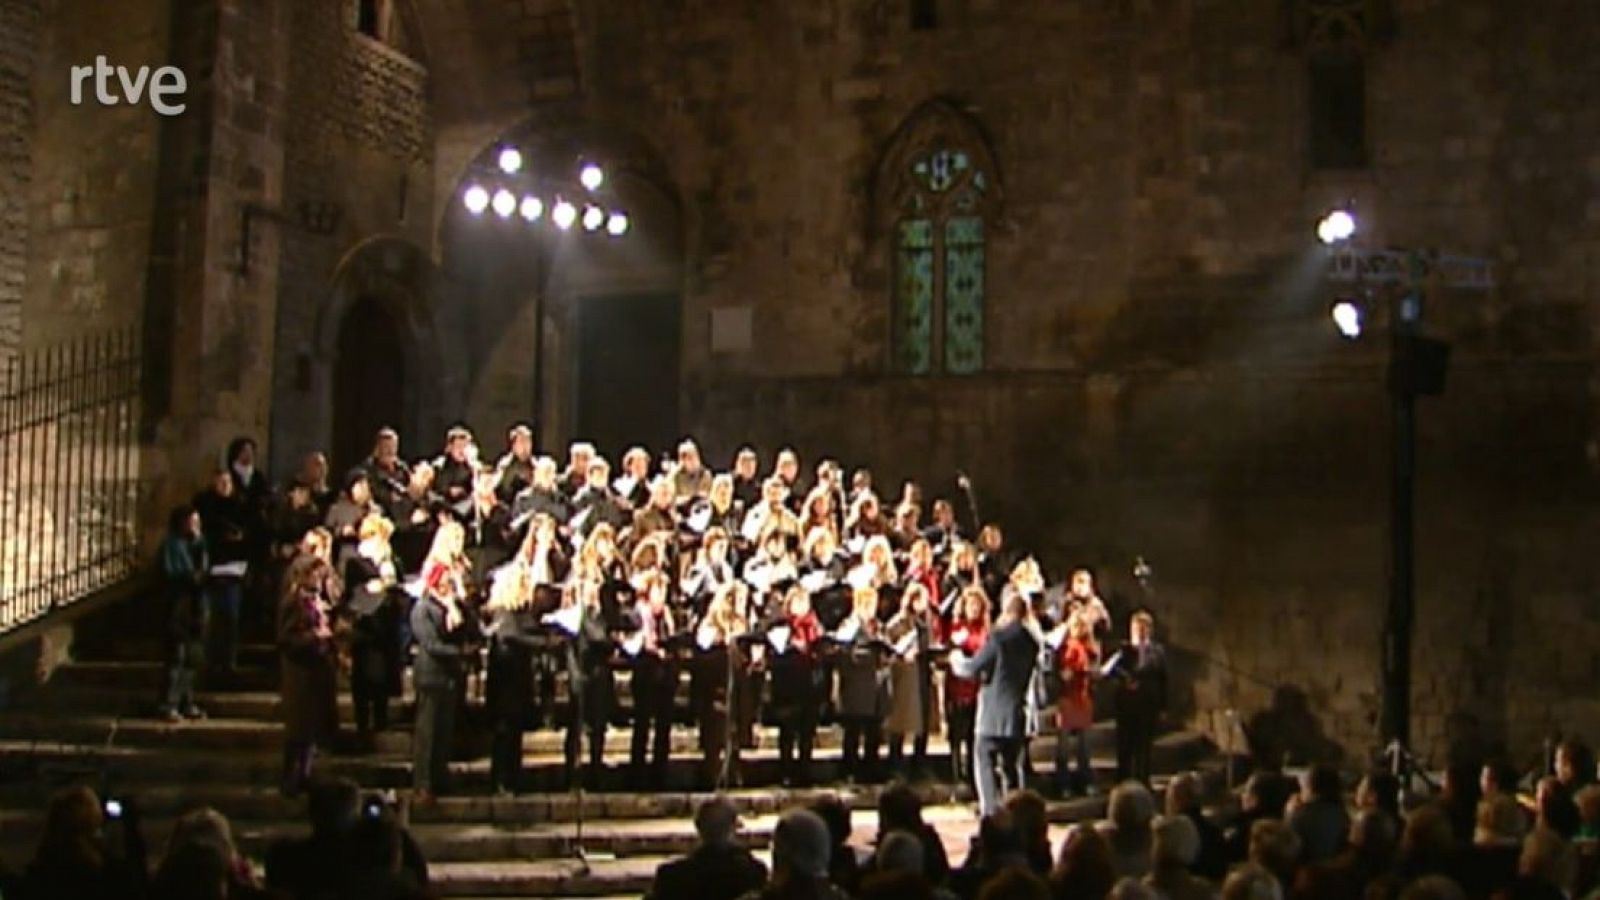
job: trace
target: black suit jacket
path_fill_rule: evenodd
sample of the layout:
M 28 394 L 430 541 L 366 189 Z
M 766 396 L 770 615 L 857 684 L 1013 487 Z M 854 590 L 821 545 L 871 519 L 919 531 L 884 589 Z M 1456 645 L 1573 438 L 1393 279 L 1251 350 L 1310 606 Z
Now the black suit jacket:
M 1037 664 L 1040 644 L 1032 631 L 1021 622 L 1012 622 L 993 631 L 976 656 L 951 663 L 957 676 L 981 679 L 983 683 L 979 693 L 975 735 L 983 737 L 1026 738 L 1026 707 L 1029 684 Z
M 703 845 L 684 858 L 663 864 L 658 868 L 649 898 L 653 900 L 733 900 L 751 891 L 758 890 L 766 883 L 768 869 L 743 847 Z

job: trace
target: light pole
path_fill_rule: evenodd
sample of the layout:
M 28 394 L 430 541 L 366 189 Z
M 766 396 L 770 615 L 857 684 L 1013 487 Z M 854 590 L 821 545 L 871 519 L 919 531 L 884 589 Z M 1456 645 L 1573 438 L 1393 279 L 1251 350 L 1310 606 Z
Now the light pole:
M 630 230 L 631 222 L 625 210 L 603 206 L 599 193 L 607 178 L 599 163 L 580 157 L 572 161 L 570 171 L 535 172 L 522 148 L 508 143 L 494 152 L 493 159 L 480 165 L 464 179 L 459 198 L 470 216 L 509 228 L 522 228 L 536 243 L 536 249 L 543 249 L 543 241 L 553 234 L 565 234 L 577 227 L 585 234 L 621 238 Z M 542 419 L 544 390 L 544 315 L 547 271 L 541 271 L 534 297 L 533 382 L 534 439 L 536 448 L 544 432 Z M 549 264 L 547 254 L 535 257 L 542 266 Z
M 1390 540 L 1389 581 L 1382 654 L 1381 734 L 1386 746 L 1399 757 L 1406 754 L 1410 745 L 1410 706 L 1412 649 L 1415 614 L 1415 514 L 1417 397 L 1442 394 L 1450 345 L 1421 335 L 1425 287 L 1431 282 L 1456 288 L 1485 291 L 1493 286 L 1492 268 L 1487 261 L 1416 250 L 1358 248 L 1349 243 L 1357 231 L 1355 217 L 1345 210 L 1335 210 L 1318 223 L 1318 238 L 1333 248 L 1330 281 L 1387 287 L 1390 304 L 1390 341 L 1388 383 L 1391 405 Z M 1334 321 L 1344 335 L 1352 339 L 1360 335 L 1361 309 L 1349 300 L 1334 305 Z

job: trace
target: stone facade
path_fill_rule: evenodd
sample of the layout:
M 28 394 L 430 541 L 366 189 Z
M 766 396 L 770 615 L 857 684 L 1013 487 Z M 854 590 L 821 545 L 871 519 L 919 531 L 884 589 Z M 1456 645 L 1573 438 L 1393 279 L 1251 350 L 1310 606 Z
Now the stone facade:
M 268 435 L 276 471 L 330 439 L 332 375 L 341 317 L 361 297 L 378 296 L 404 325 L 408 451 L 423 453 L 457 411 L 488 434 L 531 407 L 530 341 L 545 329 L 545 446 L 570 437 L 573 305 L 592 292 L 670 286 L 683 297 L 682 367 L 682 423 L 720 461 L 742 440 L 871 467 L 890 491 L 906 476 L 949 495 L 955 470 L 972 474 L 981 511 L 1056 572 L 1075 560 L 1096 565 L 1121 606 L 1155 605 L 1184 672 L 1175 711 L 1235 743 L 1241 725 L 1263 756 L 1359 756 L 1375 744 L 1386 561 L 1387 425 L 1381 342 L 1344 343 L 1332 333 L 1312 222 L 1332 205 L 1355 200 L 1369 245 L 1447 248 L 1496 263 L 1494 291 L 1430 291 L 1429 329 L 1455 342 L 1449 391 L 1421 407 L 1415 737 L 1439 761 L 1448 750 L 1498 745 L 1525 754 L 1557 723 L 1599 737 L 1596 569 L 1582 547 L 1597 483 L 1594 250 L 1600 243 L 1598 14 L 1575 2 L 1388 0 L 1354 43 L 1366 63 L 1368 167 L 1320 172 L 1308 165 L 1310 33 L 1280 0 L 1130 0 L 1038 3 L 938 0 L 938 28 L 913 30 L 908 4 L 883 0 L 733 5 L 692 0 L 419 0 L 398 3 L 399 50 L 355 34 L 347 5 L 316 0 L 213 0 L 179 11 L 136 4 L 48 4 L 40 21 L 23 333 L 28 343 L 88 322 L 157 321 L 173 328 L 171 358 L 202 365 L 171 397 L 162 440 L 187 451 L 150 462 L 153 473 L 189 471 L 237 430 Z M 995 163 L 986 241 L 985 372 L 915 379 L 891 371 L 890 226 L 884 160 L 902 129 L 934 100 L 972 124 Z M 659 210 L 633 251 L 508 259 L 465 226 L 454 199 L 472 167 L 503 138 L 579 138 L 641 162 L 638 192 Z M 107 48 L 118 63 L 187 59 L 199 74 L 194 113 L 167 130 L 141 112 L 67 107 L 65 65 Z M 0 18 L 0 135 L 26 128 L 4 80 L 24 19 Z M 749 324 L 749 336 L 712 350 L 712 317 Z M 242 206 L 256 205 L 248 278 L 239 275 Z M 1128 575 L 1135 555 L 1155 565 L 1152 596 Z M 18 254 L 0 239 L 0 307 Z M 0 151 L 0 208 L 21 171 Z M 538 290 L 547 302 L 543 324 L 530 311 Z
M 15 2 L 0 9 L 0 137 L 0 236 L 0 357 L 10 357 L 20 345 L 24 286 L 26 281 L 28 242 L 28 197 L 32 174 L 30 136 L 34 127 L 31 79 L 38 50 L 39 9 L 37 2 Z

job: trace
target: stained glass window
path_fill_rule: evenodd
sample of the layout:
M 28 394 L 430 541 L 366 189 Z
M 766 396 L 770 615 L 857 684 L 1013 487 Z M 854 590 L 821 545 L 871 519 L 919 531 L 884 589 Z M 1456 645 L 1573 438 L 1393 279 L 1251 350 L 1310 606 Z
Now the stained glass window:
M 894 275 L 893 354 L 895 368 L 910 374 L 967 374 L 981 371 L 984 364 L 985 218 L 990 178 L 973 152 L 941 142 L 928 142 L 904 160 L 893 251 Z

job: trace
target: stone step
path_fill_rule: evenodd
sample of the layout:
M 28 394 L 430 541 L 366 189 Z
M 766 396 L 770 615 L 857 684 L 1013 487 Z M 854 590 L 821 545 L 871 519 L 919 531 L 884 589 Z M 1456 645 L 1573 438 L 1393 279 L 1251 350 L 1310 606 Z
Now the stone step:
M 26 777 L 59 778 L 113 776 L 120 783 L 143 785 L 179 779 L 210 780 L 239 784 L 274 785 L 279 777 L 280 756 L 271 750 L 242 750 L 224 753 L 182 745 L 181 730 L 205 728 L 208 722 L 178 726 L 171 746 L 149 747 L 65 742 L 58 740 L 0 739 L 0 769 Z M 362 756 L 327 755 L 318 760 L 318 771 L 348 776 L 370 788 L 406 787 L 412 780 L 408 753 L 378 753 Z M 1212 752 L 1206 737 L 1193 732 L 1171 732 L 1156 741 L 1152 763 L 1162 772 L 1195 766 Z M 534 789 L 560 789 L 565 763 L 559 751 L 524 754 L 525 786 Z M 747 785 L 771 785 L 779 781 L 778 752 L 773 745 L 765 745 L 744 752 L 741 771 Z M 450 768 L 455 790 L 468 792 L 487 788 L 488 759 L 480 757 L 452 762 Z M 704 759 L 697 752 L 673 756 L 668 765 L 667 786 L 688 787 L 700 781 Z M 605 757 L 608 771 L 599 777 L 602 786 L 622 784 L 628 745 L 608 743 Z M 837 781 L 840 750 L 827 746 L 816 752 L 812 771 L 821 783 Z M 937 737 L 930 741 L 928 764 L 933 775 L 949 772 L 949 745 Z M 1046 773 L 1053 768 L 1047 746 L 1035 747 L 1035 770 Z M 1098 773 L 1107 773 L 1115 767 L 1112 757 L 1097 753 L 1092 761 Z

